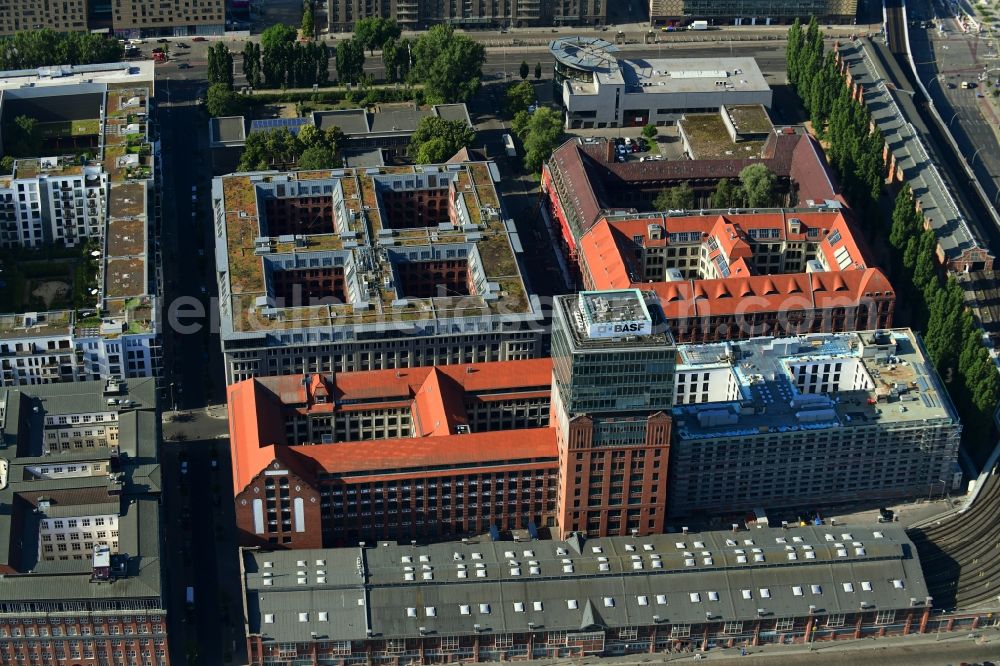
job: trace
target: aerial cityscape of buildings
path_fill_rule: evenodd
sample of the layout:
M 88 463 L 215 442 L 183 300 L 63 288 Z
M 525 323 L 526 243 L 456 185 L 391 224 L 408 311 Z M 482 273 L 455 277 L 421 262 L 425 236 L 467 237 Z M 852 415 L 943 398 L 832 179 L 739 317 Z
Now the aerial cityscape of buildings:
M 978 44 L 994 31 L 979 9 L 916 8 L 886 0 L 881 15 L 855 0 L 652 0 L 627 4 L 595 0 L 310 0 L 292 8 L 242 0 L 24 2 L 0 9 L 0 57 L 21 67 L 0 74 L 0 664 L 82 666 L 436 664 L 635 655 L 654 662 L 724 650 L 781 655 L 893 636 L 883 649 L 925 649 L 948 663 L 983 661 L 998 638 L 1000 490 L 998 310 L 992 133 L 970 158 L 939 114 L 960 90 L 977 95 L 950 119 L 971 127 L 1000 95 L 989 70 L 930 95 L 918 74 L 909 33 L 927 43 L 958 27 L 952 44 Z

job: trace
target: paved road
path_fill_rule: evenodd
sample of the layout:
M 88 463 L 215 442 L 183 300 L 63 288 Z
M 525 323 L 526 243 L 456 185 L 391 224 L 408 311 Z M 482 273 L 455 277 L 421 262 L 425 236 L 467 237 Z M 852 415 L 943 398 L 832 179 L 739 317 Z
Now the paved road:
M 989 37 L 962 33 L 955 22 L 939 3 L 933 3 L 929 0 L 918 0 L 911 5 L 923 17 L 934 16 L 947 27 L 944 35 L 934 28 L 922 29 L 918 25 L 909 27 L 912 53 L 922 80 L 928 89 L 939 112 L 958 143 L 967 161 L 971 164 L 987 195 L 995 207 L 1000 201 L 1000 145 L 996 136 L 1000 119 L 988 98 L 978 96 L 988 94 L 991 81 L 979 81 L 986 68 L 994 82 L 1000 70 L 996 41 Z M 962 81 L 976 84 L 975 89 L 961 89 Z
M 194 103 L 206 88 L 204 81 L 175 80 L 171 73 L 159 72 L 158 89 L 164 172 L 162 248 L 165 274 L 165 319 L 166 375 L 172 378 L 172 393 L 166 402 L 169 407 L 198 407 L 208 404 L 218 404 L 225 399 L 221 355 L 217 336 L 213 332 L 213 313 L 217 311 L 213 298 L 217 289 L 214 274 L 211 212 L 209 206 L 211 167 L 208 157 L 206 119 Z
M 165 531 L 172 663 L 217 666 L 234 661 L 233 646 L 237 663 L 244 648 L 237 562 L 232 532 L 234 524 L 227 441 L 225 411 L 221 408 L 206 409 L 205 405 L 221 405 L 225 395 L 220 348 L 213 321 L 215 287 L 209 199 L 210 169 L 207 151 L 207 121 L 195 103 L 206 87 L 204 81 L 178 79 L 161 69 L 157 83 L 159 124 L 163 149 L 163 200 L 161 245 L 164 271 L 164 339 L 166 372 L 171 379 L 167 408 L 196 409 L 163 426 L 166 438 L 161 457 L 164 477 Z M 196 600 L 192 610 L 185 609 L 185 589 L 193 586 Z M 188 457 L 188 474 L 180 474 L 180 456 Z M 180 311 L 191 313 L 189 317 L 176 317 Z M 187 654 L 198 657 L 187 662 Z

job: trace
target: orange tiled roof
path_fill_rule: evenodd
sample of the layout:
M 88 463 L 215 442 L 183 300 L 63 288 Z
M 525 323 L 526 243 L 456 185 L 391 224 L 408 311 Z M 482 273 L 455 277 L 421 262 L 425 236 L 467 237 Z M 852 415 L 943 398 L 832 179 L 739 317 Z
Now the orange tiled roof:
M 294 454 L 304 459 L 318 470 L 327 473 L 370 472 L 392 473 L 391 470 L 419 467 L 457 465 L 481 463 L 485 466 L 501 461 L 557 457 L 556 432 L 551 428 L 535 428 L 512 431 L 502 431 L 433 437 L 389 439 L 376 442 L 352 442 L 294 447 Z
M 230 442 L 232 452 L 234 489 L 239 492 L 274 459 L 286 457 L 283 409 L 330 411 L 338 408 L 336 401 L 370 401 L 374 403 L 402 403 L 412 405 L 417 432 L 424 436 L 401 441 L 415 442 L 425 439 L 448 439 L 454 436 L 475 438 L 463 441 L 463 446 L 477 442 L 480 435 L 454 435 L 457 426 L 467 423 L 463 393 L 515 391 L 535 395 L 550 390 L 552 366 L 551 359 L 541 359 L 342 373 L 326 377 L 318 374 L 255 378 L 228 386 Z M 373 446 L 370 442 L 357 443 L 372 455 L 375 450 L 384 451 L 384 440 Z M 317 403 L 316 398 L 325 394 L 329 395 L 329 403 Z M 347 444 L 329 445 L 339 447 Z
M 669 216 L 659 214 L 623 219 L 602 218 L 580 241 L 581 259 L 593 289 L 638 288 L 658 293 L 666 317 L 676 319 L 759 311 L 789 310 L 855 304 L 868 294 L 891 292 L 893 288 L 880 270 L 867 267 L 867 252 L 854 233 L 844 211 L 769 211 L 761 213 Z M 724 253 L 729 263 L 730 277 L 651 283 L 641 282 L 641 270 L 634 257 L 637 236 L 643 246 L 669 246 L 671 233 L 697 234 L 689 243 L 717 239 L 709 257 Z M 827 272 L 766 275 L 754 275 L 750 262 L 753 247 L 748 239 L 750 230 L 777 230 L 777 240 L 819 243 L 819 252 L 831 270 Z M 650 234 L 651 224 L 657 231 L 658 238 Z

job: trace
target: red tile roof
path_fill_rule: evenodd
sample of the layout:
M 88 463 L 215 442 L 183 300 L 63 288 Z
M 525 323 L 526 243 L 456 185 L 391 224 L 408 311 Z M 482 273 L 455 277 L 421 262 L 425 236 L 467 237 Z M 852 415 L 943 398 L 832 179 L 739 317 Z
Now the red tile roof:
M 294 454 L 306 461 L 318 471 L 329 473 L 378 472 L 386 475 L 405 468 L 477 464 L 488 466 L 498 462 L 542 458 L 557 458 L 556 432 L 552 427 L 519 430 L 464 434 L 445 437 L 406 438 L 383 440 L 376 442 L 354 442 L 294 447 Z
M 497 437 L 507 440 L 507 448 L 516 453 L 522 442 L 522 434 L 494 433 L 455 435 L 456 426 L 467 423 L 463 394 L 489 393 L 488 399 L 508 391 L 527 396 L 537 396 L 550 391 L 552 364 L 548 358 L 540 359 L 343 373 L 327 376 L 317 374 L 254 378 L 228 386 L 230 442 L 232 452 L 234 490 L 239 492 L 275 459 L 301 461 L 303 456 L 289 458 L 288 449 L 318 451 L 329 448 L 345 454 L 353 447 L 377 458 L 393 447 L 406 456 L 429 455 L 431 451 L 446 452 L 452 447 L 463 450 L 472 444 L 493 443 Z M 392 403 L 411 405 L 417 436 L 412 439 L 286 447 L 283 409 L 322 411 L 352 409 L 351 405 L 340 406 L 337 401 L 364 402 L 360 409 Z M 329 394 L 329 403 L 316 403 L 316 397 Z M 467 438 L 457 447 L 453 437 Z

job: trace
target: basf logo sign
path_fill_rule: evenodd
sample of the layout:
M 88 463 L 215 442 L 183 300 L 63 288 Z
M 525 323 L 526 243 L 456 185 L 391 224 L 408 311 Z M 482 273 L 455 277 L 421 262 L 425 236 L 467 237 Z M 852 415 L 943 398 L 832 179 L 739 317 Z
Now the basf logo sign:
M 590 325 L 588 334 L 591 339 L 616 338 L 628 336 L 643 336 L 652 334 L 652 323 L 648 320 L 641 320 L 637 321 L 621 321 L 594 323 Z

